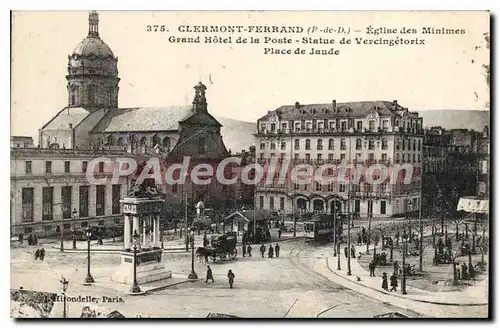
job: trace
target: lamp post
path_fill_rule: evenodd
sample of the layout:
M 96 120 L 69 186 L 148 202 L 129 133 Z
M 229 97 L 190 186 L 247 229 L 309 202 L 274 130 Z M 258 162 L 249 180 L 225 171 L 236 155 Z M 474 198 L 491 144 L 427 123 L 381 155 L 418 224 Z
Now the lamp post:
M 409 239 L 412 240 L 412 233 L 411 216 L 413 202 L 411 200 L 407 203 L 408 205 L 409 213 L 407 213 L 407 217 L 409 226 Z
M 191 272 L 188 276 L 188 279 L 193 280 L 199 279 L 194 269 L 194 227 L 191 227 L 191 236 L 190 234 L 191 242 L 191 248 L 192 252 L 191 261 Z
M 89 284 L 94 282 L 94 280 L 90 272 L 90 245 L 92 232 L 91 231 L 91 227 L 87 228 L 85 232 L 87 239 L 87 244 L 88 248 L 87 257 L 87 275 L 85 279 L 85 284 Z
M 347 275 L 349 276 L 352 274 L 351 271 L 351 264 L 350 260 L 351 260 L 350 256 L 351 252 L 350 248 L 351 243 L 350 226 L 351 226 L 349 220 L 348 222 L 348 257 L 348 261 L 347 265 L 348 265 L 347 271 Z M 348 213 L 348 221 L 350 218 L 350 214 L 352 213 Z
M 340 244 L 341 243 L 337 242 L 337 255 L 338 253 L 337 260 L 337 270 L 341 270 L 340 261 L 341 254 L 340 251 Z
M 407 294 L 406 287 L 406 269 L 405 256 L 407 245 L 408 240 L 408 236 L 405 231 L 403 235 L 403 261 L 402 265 L 403 269 L 402 286 L 402 294 Z
M 78 214 L 78 213 L 75 207 L 72 213 L 73 221 L 73 249 L 76 249 L 76 218 Z
M 333 207 L 334 211 L 333 216 L 334 214 L 334 220 L 333 227 L 334 225 L 333 234 L 333 244 L 334 252 L 333 256 L 336 257 L 337 255 L 337 245 L 336 241 L 337 237 L 336 217 L 336 208 L 335 210 L 336 205 L 336 203 Z
M 63 216 L 61 216 L 60 231 L 60 252 L 64 252 L 64 220 Z
M 67 318 L 66 301 L 66 292 L 69 282 L 69 281 L 64 278 L 66 277 L 61 277 L 60 284 L 61 282 L 63 293 L 63 318 Z
M 137 269 L 136 271 L 137 265 L 137 252 L 139 241 L 139 236 L 136 230 L 134 230 L 134 232 L 132 236 L 133 249 L 134 253 L 133 264 L 133 284 L 130 290 L 131 293 L 140 293 L 141 291 L 137 281 Z

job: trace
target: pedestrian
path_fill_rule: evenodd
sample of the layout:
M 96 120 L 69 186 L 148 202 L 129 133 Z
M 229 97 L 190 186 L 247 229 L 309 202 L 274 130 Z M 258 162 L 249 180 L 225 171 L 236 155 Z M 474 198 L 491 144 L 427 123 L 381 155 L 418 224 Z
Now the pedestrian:
M 275 250 L 276 257 L 279 257 L 280 247 L 278 244 L 279 243 L 276 243 Z
M 362 237 L 360 233 L 358 233 L 358 238 L 357 239 L 358 245 L 361 245 L 362 243 Z
M 269 245 L 268 256 L 269 258 L 273 258 L 274 253 L 274 249 L 273 249 L 272 245 Z
M 397 291 L 398 281 L 397 275 L 394 273 L 393 273 L 390 278 L 391 292 L 393 291 Z
M 383 272 L 382 279 L 382 288 L 387 291 L 388 291 L 388 286 L 387 273 L 385 272 Z M 392 285 L 392 282 L 391 283 Z
M 33 234 L 33 243 L 34 245 L 38 245 L 38 240 L 36 234 Z
M 40 256 L 40 251 L 38 248 L 35 253 L 35 260 L 38 260 Z
M 371 277 L 375 277 L 375 264 L 373 260 L 369 263 L 370 278 Z
M 209 265 L 207 265 L 206 280 L 206 282 L 207 284 L 210 279 L 214 284 L 214 280 L 213 276 L 212 271 Z
M 360 252 L 358 252 L 358 261 L 360 261 L 362 256 L 362 253 Z
M 228 276 L 229 283 L 231 290 L 233 287 L 233 285 L 235 276 L 231 269 L 228 272 L 227 276 Z
M 461 273 L 462 280 L 468 280 L 469 276 L 468 278 L 467 266 L 464 262 L 461 267 L 462 272 Z
M 23 244 L 24 236 L 22 232 L 19 234 L 19 240 L 21 246 Z
M 42 260 L 43 262 L 45 254 L 45 249 L 42 247 L 40 250 L 39 257 L 40 255 L 40 260 Z
M 355 259 L 356 258 L 355 247 L 354 245 L 351 245 L 351 258 Z
M 246 249 L 247 249 L 245 244 L 243 242 L 242 247 L 242 253 L 243 257 L 246 257 Z
M 33 243 L 33 238 L 32 234 L 30 234 L 27 239 L 28 241 L 28 245 L 30 245 L 30 247 Z
M 206 232 L 205 233 L 203 237 L 203 247 L 207 247 L 208 243 L 209 244 Z
M 99 234 L 98 237 L 98 245 L 103 245 L 103 240 L 101 234 Z
M 348 258 L 349 254 L 348 248 L 347 245 L 344 249 L 344 253 L 346 258 Z
M 282 231 L 281 233 L 281 228 L 279 228 L 278 231 L 278 239 L 281 239 L 281 235 Z
M 249 257 L 250 257 L 253 255 L 251 254 L 252 248 L 250 244 L 247 246 L 247 252 Z
M 394 261 L 393 267 L 394 269 L 394 274 L 397 274 L 399 271 L 399 263 L 398 261 Z
M 262 245 L 260 247 L 261 257 L 264 258 L 264 254 L 266 250 L 266 248 L 263 242 Z
M 365 227 L 362 227 L 362 235 L 366 235 L 366 231 Z

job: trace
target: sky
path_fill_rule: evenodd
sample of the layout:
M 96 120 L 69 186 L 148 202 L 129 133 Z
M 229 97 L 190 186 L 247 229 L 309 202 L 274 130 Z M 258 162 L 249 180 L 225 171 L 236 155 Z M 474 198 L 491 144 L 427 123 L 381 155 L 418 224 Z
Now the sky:
M 200 81 L 206 84 L 209 110 L 214 115 L 252 122 L 282 105 L 300 103 L 329 103 L 334 99 L 338 102 L 373 100 L 396 101 L 411 110 L 430 109 L 453 109 L 474 110 L 487 109 L 485 105 L 489 99 L 489 89 L 485 81 L 483 64 L 489 63 L 489 52 L 486 48 L 483 34 L 489 31 L 489 13 L 485 12 L 198 12 L 122 12 L 104 11 L 99 13 L 99 34 L 117 56 L 120 81 L 119 107 L 189 105 L 194 97 L 193 86 Z M 36 137 L 40 128 L 67 104 L 66 79 L 68 57 L 79 42 L 86 37 L 88 29 L 88 11 L 51 11 L 29 12 L 13 12 L 12 22 L 11 135 L 26 135 Z M 215 34 L 191 34 L 178 32 L 178 25 L 263 25 L 317 27 L 321 28 L 342 26 L 361 30 L 357 37 L 379 38 L 365 34 L 367 26 L 394 28 L 408 27 L 420 29 L 425 26 L 465 29 L 464 35 L 399 35 L 410 39 L 425 37 L 426 46 L 321 45 L 316 47 L 339 49 L 340 55 L 264 55 L 264 48 L 296 49 L 297 44 L 175 44 L 168 41 L 168 36 L 215 36 Z M 146 25 L 165 25 L 170 32 L 148 32 Z M 336 34 L 318 34 L 314 37 L 339 38 Z M 300 39 L 297 35 L 274 34 L 276 38 L 290 37 Z M 263 39 L 267 34 L 241 34 Z M 299 45 L 308 52 L 311 45 Z

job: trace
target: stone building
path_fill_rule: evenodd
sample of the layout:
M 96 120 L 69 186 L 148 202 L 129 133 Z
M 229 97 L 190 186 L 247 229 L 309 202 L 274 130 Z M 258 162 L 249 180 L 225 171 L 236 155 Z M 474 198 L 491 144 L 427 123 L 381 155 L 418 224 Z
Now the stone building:
M 348 211 L 348 199 L 351 200 L 349 210 L 364 218 L 371 213 L 375 217 L 402 216 L 406 210 L 411 211 L 410 199 L 414 209 L 418 209 L 420 199 L 423 134 L 423 123 L 417 112 L 411 112 L 396 101 L 369 101 L 345 103 L 337 103 L 335 100 L 328 104 L 313 104 L 303 105 L 298 102 L 293 105 L 284 105 L 266 115 L 257 121 L 256 146 L 257 162 L 265 165 L 275 158 L 279 161 L 288 159 L 293 167 L 303 164 L 310 164 L 316 167 L 326 164 L 360 164 L 366 167 L 377 164 L 386 166 L 390 170 L 399 165 L 409 164 L 413 170 L 410 184 L 396 183 L 384 183 L 374 186 L 363 181 L 349 184 L 334 182 L 324 185 L 313 183 L 306 185 L 296 185 L 288 178 L 285 183 L 279 183 L 274 179 L 268 185 L 264 179 L 256 187 L 256 207 L 289 213 L 294 212 L 333 212 L 335 207 L 344 212 Z M 328 176 L 334 176 L 336 172 L 328 171 Z
M 98 164 L 92 169 L 92 160 L 100 156 L 111 158 L 121 157 L 122 153 L 98 152 L 86 150 L 39 148 L 11 148 L 11 233 L 16 235 L 20 233 L 28 234 L 33 232 L 40 236 L 59 234 L 62 225 L 65 233 L 69 233 L 73 226 L 79 230 L 91 225 L 98 226 L 112 226 L 121 222 L 121 210 L 119 200 L 128 193 L 128 177 L 122 177 L 113 182 L 93 184 L 89 182 L 86 176 L 88 170 L 92 170 L 96 179 L 111 178 L 113 170 L 113 165 Z M 76 218 L 72 213 L 76 209 Z
M 69 211 L 76 208 L 83 224 L 91 224 L 95 221 L 100 225 L 114 224 L 114 220 L 120 217 L 120 208 L 115 201 L 126 194 L 129 181 L 123 179 L 116 185 L 107 184 L 102 186 L 89 184 L 82 171 L 84 164 L 99 156 L 110 157 L 112 168 L 117 157 L 129 157 L 141 163 L 156 156 L 162 165 L 162 172 L 185 156 L 190 156 L 193 165 L 204 161 L 215 166 L 229 154 L 221 137 L 221 124 L 209 113 L 206 97 L 206 88 L 202 83 L 196 84 L 194 100 L 191 106 L 145 107 L 119 108 L 118 103 L 119 86 L 118 59 L 99 34 L 99 18 L 97 12 L 91 12 L 88 19 L 89 28 L 87 37 L 79 43 L 68 57 L 67 90 L 67 105 L 62 109 L 39 130 L 39 147 L 29 151 L 11 150 L 11 196 L 12 208 L 11 219 L 14 233 L 34 231 L 46 234 L 55 233 L 57 222 L 62 221 L 66 230 Z M 229 194 L 234 194 L 230 187 L 220 185 L 215 182 L 210 186 L 197 186 L 188 182 L 181 186 L 162 184 L 158 186 L 166 199 L 165 206 L 184 206 L 187 199 L 192 204 L 200 200 L 223 199 Z M 87 197 L 90 203 L 82 212 L 78 210 L 81 197 Z

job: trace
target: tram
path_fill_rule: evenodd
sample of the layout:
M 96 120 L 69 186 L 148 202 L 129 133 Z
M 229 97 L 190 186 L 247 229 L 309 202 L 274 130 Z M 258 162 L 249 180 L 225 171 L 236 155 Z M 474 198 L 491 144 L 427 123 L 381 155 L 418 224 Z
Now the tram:
M 306 242 L 313 241 L 333 241 L 333 234 L 335 229 L 334 224 L 334 214 L 314 214 L 311 219 L 304 222 L 304 236 Z M 338 216 L 336 221 L 337 227 L 337 231 L 341 230 L 340 229 L 342 220 Z

